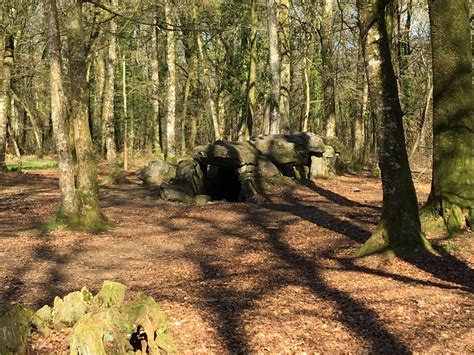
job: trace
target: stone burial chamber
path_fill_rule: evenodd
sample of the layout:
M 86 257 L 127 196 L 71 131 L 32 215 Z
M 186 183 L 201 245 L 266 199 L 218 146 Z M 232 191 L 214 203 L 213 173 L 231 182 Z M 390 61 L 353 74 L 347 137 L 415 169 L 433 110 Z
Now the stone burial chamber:
M 262 135 L 256 136 L 245 142 L 226 141 L 220 140 L 210 144 L 194 147 L 191 158 L 180 161 L 177 165 L 161 160 L 152 161 L 140 171 L 138 176 L 146 185 L 157 186 L 160 198 L 168 201 L 201 204 L 217 200 L 232 202 L 256 202 L 265 200 L 265 196 L 273 186 L 293 184 L 298 181 L 320 177 L 330 177 L 336 173 L 336 162 L 342 150 L 337 138 L 324 138 L 310 132 L 303 132 L 289 135 Z

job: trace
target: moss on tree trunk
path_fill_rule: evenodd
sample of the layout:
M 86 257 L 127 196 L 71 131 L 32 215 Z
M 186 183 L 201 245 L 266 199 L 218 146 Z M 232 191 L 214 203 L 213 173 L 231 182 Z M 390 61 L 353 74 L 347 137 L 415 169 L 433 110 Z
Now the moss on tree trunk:
M 87 65 L 87 52 L 90 45 L 87 41 L 83 31 L 81 2 L 69 0 L 68 38 L 68 53 L 70 82 L 75 84 L 70 86 L 69 91 L 70 95 L 69 99 L 71 120 L 74 128 L 74 137 L 78 166 L 76 197 L 79 208 L 78 216 L 69 221 L 72 227 L 96 231 L 103 230 L 106 226 L 106 220 L 100 209 L 99 202 L 99 194 L 94 150 L 88 120 L 88 86 L 86 77 Z
M 433 164 L 432 187 L 428 202 L 422 213 L 443 218 L 448 233 L 455 233 L 472 226 L 474 221 L 474 105 L 472 87 L 472 56 L 470 36 L 469 13 L 469 0 L 440 1 L 429 0 L 429 5 L 432 49 L 434 94 L 433 99 Z

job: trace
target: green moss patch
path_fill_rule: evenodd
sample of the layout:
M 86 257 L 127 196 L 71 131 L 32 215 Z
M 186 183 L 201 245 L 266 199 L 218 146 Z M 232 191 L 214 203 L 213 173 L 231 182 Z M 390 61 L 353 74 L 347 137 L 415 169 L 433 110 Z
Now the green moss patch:
M 127 288 L 122 284 L 111 281 L 105 281 L 99 293 L 94 296 L 86 288 L 70 293 L 63 298 L 56 296 L 53 306 L 44 306 L 35 313 L 31 310 L 19 304 L 11 306 L 0 318 L 0 354 L 24 354 L 29 353 L 32 332 L 37 331 L 47 334 L 51 331 L 69 328 L 70 334 L 68 339 L 70 354 L 125 354 L 133 351 L 129 340 L 133 332 L 135 332 L 138 324 L 142 325 L 148 337 L 148 346 L 151 354 L 168 353 L 176 353 L 176 349 L 171 338 L 168 334 L 168 325 L 166 316 L 152 297 L 139 293 L 136 298 L 129 302 L 124 302 Z

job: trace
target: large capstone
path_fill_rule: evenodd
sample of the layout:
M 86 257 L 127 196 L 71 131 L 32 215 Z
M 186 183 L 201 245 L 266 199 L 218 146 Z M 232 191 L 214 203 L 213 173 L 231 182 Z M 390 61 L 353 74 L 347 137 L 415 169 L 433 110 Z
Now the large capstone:
M 151 162 L 138 173 L 138 178 L 148 185 L 153 185 L 158 186 L 163 183 L 167 183 L 176 176 L 176 166 L 163 160 L 155 160 Z
M 217 140 L 215 143 L 196 147 L 193 151 L 193 158 L 202 165 L 210 165 L 235 169 L 246 164 L 255 164 L 259 153 L 249 142 L 238 142 Z

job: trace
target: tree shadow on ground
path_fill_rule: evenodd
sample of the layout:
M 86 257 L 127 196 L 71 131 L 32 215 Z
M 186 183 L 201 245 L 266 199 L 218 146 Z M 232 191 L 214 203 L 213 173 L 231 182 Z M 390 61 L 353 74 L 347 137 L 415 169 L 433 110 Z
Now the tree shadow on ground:
M 335 203 L 342 206 L 350 207 L 367 208 L 372 209 L 377 211 L 381 211 L 381 208 L 373 205 L 361 203 L 356 201 L 351 200 L 346 197 L 328 190 L 316 185 L 312 180 L 306 180 L 301 182 L 302 185 L 308 188 L 327 199 L 327 200 Z
M 437 278 L 463 287 L 468 292 L 474 292 L 474 271 L 465 263 L 446 251 L 439 247 L 439 245 L 433 244 L 433 247 L 439 255 L 424 253 L 420 254 L 416 253 L 405 253 L 396 255 L 401 259 L 432 275 Z
M 213 322 L 221 337 L 225 342 L 227 350 L 232 353 L 247 353 L 251 350 L 248 344 L 248 338 L 243 323 L 243 314 L 256 307 L 256 302 L 273 292 L 277 292 L 288 286 L 300 286 L 310 291 L 317 296 L 334 304 L 340 315 L 338 320 L 352 332 L 356 334 L 369 343 L 373 352 L 382 353 L 390 352 L 409 353 L 407 345 L 386 329 L 375 312 L 350 296 L 347 292 L 339 290 L 327 284 L 321 274 L 323 267 L 314 260 L 303 255 L 292 248 L 282 240 L 281 226 L 274 227 L 275 223 L 273 219 L 272 211 L 267 209 L 269 213 L 249 214 L 245 217 L 246 223 L 257 223 L 263 237 L 262 244 L 258 247 L 271 253 L 271 259 L 278 263 L 278 272 L 268 271 L 266 275 L 262 275 L 258 285 L 249 290 L 243 291 L 236 290 L 230 281 L 226 269 L 225 263 L 215 254 L 216 246 L 212 238 L 205 238 L 208 244 L 208 252 L 203 255 L 187 254 L 185 258 L 191 258 L 193 262 L 199 265 L 206 287 L 201 287 L 198 293 L 205 301 L 205 307 L 215 315 Z M 244 243 L 249 243 L 248 238 L 225 227 L 221 231 L 230 237 L 242 238 Z M 253 248 L 249 244 L 234 253 L 243 253 L 246 248 Z M 280 206 L 274 208 L 281 212 Z M 272 224 L 272 228 L 267 227 Z
M 371 344 L 371 352 L 378 353 L 396 352 L 397 353 L 410 353 L 409 349 L 405 343 L 387 330 L 379 319 L 377 313 L 367 307 L 354 299 L 346 292 L 337 289 L 328 285 L 324 281 L 320 273 L 321 267 L 315 261 L 300 254 L 283 241 L 278 231 L 269 232 L 269 241 L 273 247 L 276 255 L 297 270 L 301 278 L 300 284 L 307 287 L 314 293 L 322 298 L 332 302 L 340 311 L 339 321 L 345 325 L 346 327 Z
M 453 283 L 461 286 L 463 290 L 474 291 L 474 271 L 465 263 L 448 253 L 438 246 L 433 245 L 434 249 L 440 254 L 438 255 L 423 253 L 403 253 L 396 256 L 401 259 L 426 272 L 441 280 Z M 298 200 L 294 198 L 292 192 L 285 193 L 285 198 L 291 205 L 291 207 L 285 207 L 287 211 L 294 213 L 300 217 L 318 225 L 344 235 L 358 242 L 362 243 L 370 237 L 370 232 L 362 228 L 356 226 L 349 222 L 339 220 L 330 214 L 316 207 L 309 207 L 300 204 Z M 321 192 L 326 196 L 330 196 L 331 202 L 344 201 L 340 204 L 351 207 L 369 207 L 371 205 L 359 204 L 328 190 L 317 187 L 312 191 Z M 304 207 L 305 213 L 300 212 Z M 309 210 L 313 213 L 308 214 Z
M 35 306 L 40 306 L 46 304 L 51 304 L 54 297 L 69 292 L 74 291 L 62 287 L 64 279 L 64 273 L 67 269 L 67 265 L 73 258 L 77 257 L 83 245 L 83 241 L 77 242 L 66 254 L 58 254 L 50 244 L 53 237 L 47 234 L 42 234 L 33 238 L 39 238 L 40 243 L 34 247 L 28 259 L 30 262 L 25 263 L 13 269 L 8 277 L 3 289 L 0 292 L 0 300 L 4 307 L 14 302 L 18 302 L 22 295 L 31 292 L 31 286 L 24 280 L 33 269 L 41 266 L 37 264 L 44 262 L 48 264 L 45 279 L 41 279 L 41 298 L 37 300 Z

